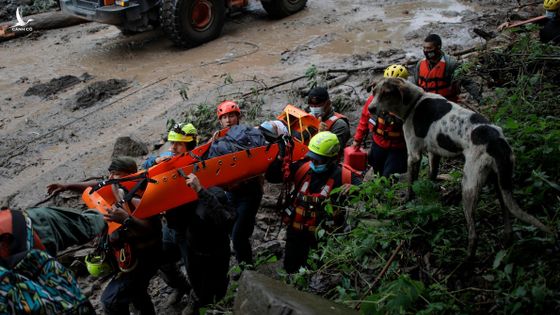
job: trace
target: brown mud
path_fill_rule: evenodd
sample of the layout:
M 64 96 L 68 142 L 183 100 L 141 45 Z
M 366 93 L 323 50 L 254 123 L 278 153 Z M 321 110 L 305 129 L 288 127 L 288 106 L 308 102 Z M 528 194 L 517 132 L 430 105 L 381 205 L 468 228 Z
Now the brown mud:
M 91 23 L 47 31 L 0 43 L 0 204 L 16 208 L 26 208 L 45 198 L 47 184 L 54 182 L 75 181 L 105 175 L 117 137 L 134 137 L 149 145 L 158 142 L 165 131 L 167 120 L 181 117 L 202 103 L 215 104 L 226 98 L 236 98 L 255 89 L 273 85 L 302 75 L 314 64 L 319 70 L 376 67 L 397 63 L 405 63 L 421 58 L 422 39 L 430 33 L 438 33 L 443 39 L 445 52 L 453 52 L 484 44 L 484 40 L 474 34 L 474 27 L 492 32 L 513 13 L 519 1 L 445 0 L 412 1 L 350 0 L 310 0 L 303 11 L 281 20 L 270 20 L 258 1 L 251 1 L 248 9 L 227 18 L 222 37 L 202 46 L 187 50 L 178 49 L 157 30 L 128 37 L 122 35 L 116 27 Z M 351 104 L 346 112 L 355 129 L 362 105 L 368 95 L 365 86 L 379 74 L 372 71 L 359 71 L 346 76 L 339 85 L 331 89 L 333 96 L 344 96 Z M 259 94 L 265 103 L 260 113 L 263 120 L 278 114 L 288 102 L 304 108 L 305 80 L 299 80 Z M 269 211 L 260 212 L 254 237 L 255 245 L 282 238 L 275 217 Z M 153 288 L 153 296 L 159 314 L 168 311 L 162 307 L 169 291 L 156 277 Z M 61 205 L 80 206 L 79 196 L 64 194 L 50 201 Z M 70 83 L 44 92 L 36 86 L 68 77 Z M 90 85 L 110 82 L 109 87 L 93 90 Z M 79 77 L 86 72 L 96 80 L 93 84 Z M 80 101 L 80 91 L 94 92 Z M 100 290 L 93 290 L 92 300 L 97 301 Z M 88 278 L 89 286 L 96 283 Z

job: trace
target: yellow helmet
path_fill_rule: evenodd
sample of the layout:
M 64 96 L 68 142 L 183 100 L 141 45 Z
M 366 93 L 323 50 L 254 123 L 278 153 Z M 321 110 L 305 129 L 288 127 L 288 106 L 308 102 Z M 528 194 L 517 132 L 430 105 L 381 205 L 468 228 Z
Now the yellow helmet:
M 544 0 L 544 1 L 543 5 L 545 10 L 550 11 L 555 11 L 559 9 L 560 7 L 560 0 Z
M 100 277 L 105 276 L 111 273 L 113 269 L 107 260 L 105 254 L 101 253 L 96 253 L 91 253 L 86 256 L 85 259 L 86 268 L 90 274 L 95 277 Z
M 191 142 L 197 140 L 197 130 L 192 123 L 186 124 L 177 124 L 169 131 L 167 140 L 174 142 Z
M 387 78 L 392 77 L 396 78 L 401 77 L 399 78 L 407 79 L 409 75 L 408 71 L 407 70 L 404 66 L 397 64 L 393 64 L 385 69 L 384 73 L 384 77 Z
M 340 148 L 340 143 L 337 136 L 333 133 L 329 131 L 318 132 L 315 136 L 314 135 L 311 139 L 308 146 L 309 150 L 307 154 L 308 157 L 319 160 L 323 160 L 326 158 L 330 158 L 335 157 L 339 154 Z

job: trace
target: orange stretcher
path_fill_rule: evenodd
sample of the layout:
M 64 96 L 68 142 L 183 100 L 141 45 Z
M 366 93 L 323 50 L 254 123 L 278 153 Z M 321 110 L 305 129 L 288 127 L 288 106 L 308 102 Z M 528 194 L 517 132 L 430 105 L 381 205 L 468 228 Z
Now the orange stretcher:
M 225 186 L 239 182 L 265 173 L 269 166 L 275 159 L 279 151 L 278 144 L 274 144 L 236 152 L 205 160 L 201 159 L 210 148 L 210 142 L 198 147 L 186 154 L 181 155 L 155 165 L 148 170 L 133 174 L 122 179 L 118 184 L 129 190 L 133 190 L 139 183 L 145 179 L 140 201 L 131 215 L 141 219 L 147 218 L 196 200 L 198 195 L 186 184 L 180 172 L 197 175 L 203 187 Z M 292 160 L 302 159 L 308 150 L 306 145 L 296 135 L 307 134 L 314 135 L 312 128 L 318 127 L 318 119 L 288 104 L 283 114 L 278 117 L 290 125 L 290 130 L 295 132 L 292 151 Z M 117 202 L 114 195 L 111 185 L 101 182 L 98 188 L 89 187 L 83 193 L 82 198 L 88 207 L 95 209 L 104 214 Z M 109 233 L 117 229 L 121 226 L 114 222 L 109 222 Z M 224 136 L 227 131 L 226 129 L 219 132 L 218 137 Z

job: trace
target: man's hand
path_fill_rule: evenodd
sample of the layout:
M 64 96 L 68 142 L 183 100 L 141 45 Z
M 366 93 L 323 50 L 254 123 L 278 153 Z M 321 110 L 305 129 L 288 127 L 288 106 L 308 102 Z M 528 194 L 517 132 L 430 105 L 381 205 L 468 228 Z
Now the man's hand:
M 107 221 L 115 222 L 121 224 L 128 218 L 131 216 L 121 207 L 117 207 L 116 205 L 113 205 L 110 209 L 106 208 L 107 213 L 103 215 Z
M 497 31 L 499 31 L 500 32 L 509 27 L 510 23 L 509 22 L 505 22 L 501 24 L 497 27 Z
M 160 156 L 162 157 L 157 157 L 155 160 L 156 164 L 158 164 L 165 161 L 169 160 L 173 157 L 171 156 Z
M 354 139 L 351 146 L 357 150 L 360 148 L 361 144 L 361 143 L 355 140 Z
M 66 185 L 57 183 L 55 183 L 47 186 L 47 193 L 50 195 L 55 195 L 59 194 L 59 193 L 67 190 L 67 189 Z
M 188 174 L 186 180 L 185 180 L 187 185 L 192 188 L 196 193 L 200 192 L 203 188 L 197 176 L 191 173 L 192 174 Z

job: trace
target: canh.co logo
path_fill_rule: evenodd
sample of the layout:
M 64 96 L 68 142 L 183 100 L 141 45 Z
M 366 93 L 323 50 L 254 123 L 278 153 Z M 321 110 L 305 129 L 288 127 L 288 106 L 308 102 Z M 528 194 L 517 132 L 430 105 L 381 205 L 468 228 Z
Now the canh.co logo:
M 12 31 L 17 32 L 29 32 L 34 31 L 32 27 L 27 25 L 31 22 L 35 20 L 31 19 L 26 20 L 28 21 L 24 21 L 19 7 L 16 10 L 16 15 L 17 23 L 14 25 L 10 27 Z

